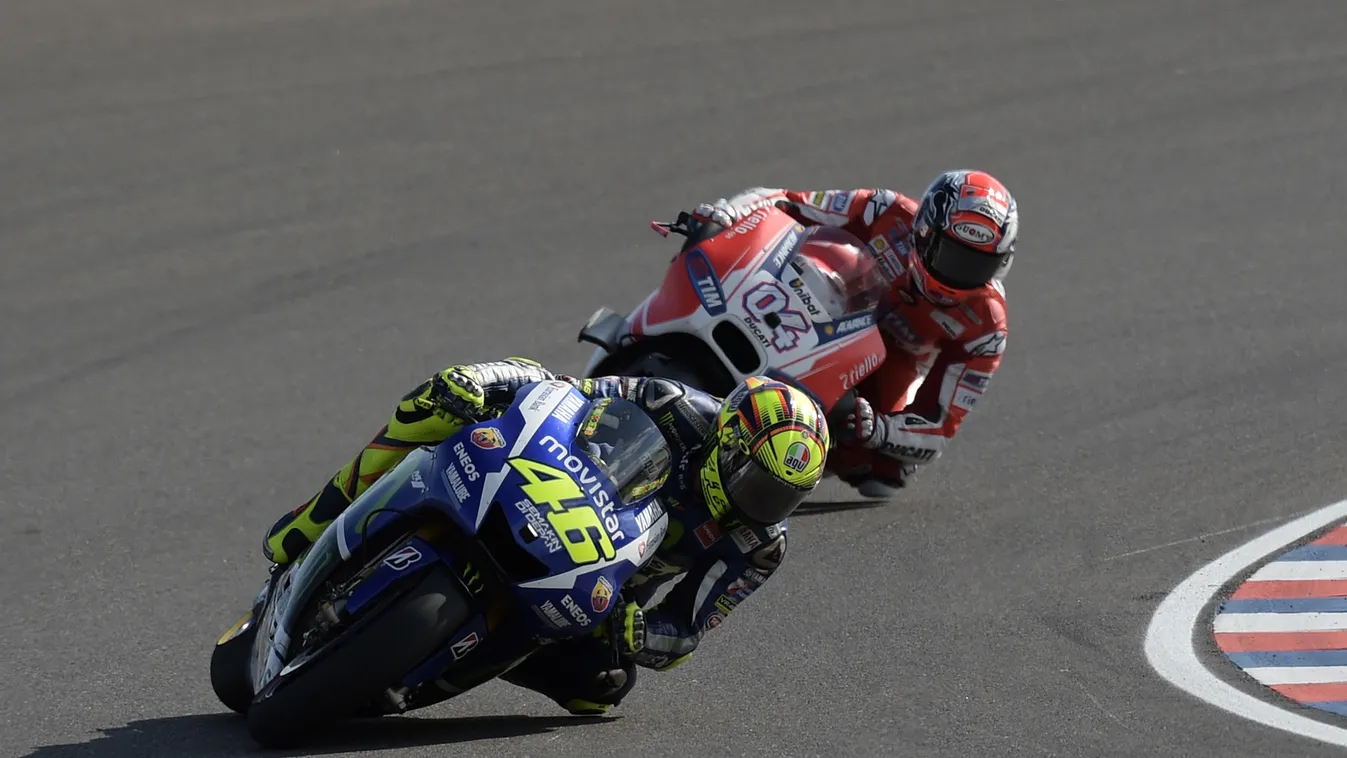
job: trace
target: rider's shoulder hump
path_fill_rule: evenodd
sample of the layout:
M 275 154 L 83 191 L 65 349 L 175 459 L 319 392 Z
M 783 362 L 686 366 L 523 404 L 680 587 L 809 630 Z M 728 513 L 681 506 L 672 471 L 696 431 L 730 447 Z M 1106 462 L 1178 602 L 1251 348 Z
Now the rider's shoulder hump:
M 787 539 L 786 521 L 765 526 L 739 526 L 729 531 L 729 535 L 733 543 L 748 559 L 750 564 L 760 569 L 773 570 L 779 566 L 784 556 Z
M 982 328 L 978 331 L 986 333 L 997 331 L 1007 332 L 1007 303 L 1004 289 L 999 282 L 993 282 L 992 286 L 984 287 L 979 297 L 973 298 L 964 305 L 972 311 L 974 323 Z

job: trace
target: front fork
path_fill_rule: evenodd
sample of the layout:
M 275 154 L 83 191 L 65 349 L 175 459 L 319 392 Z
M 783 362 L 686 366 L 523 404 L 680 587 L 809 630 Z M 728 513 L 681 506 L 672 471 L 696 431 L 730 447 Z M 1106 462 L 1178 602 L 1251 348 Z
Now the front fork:
M 275 582 L 279 566 L 273 563 L 269 574 L 256 595 L 253 603 L 247 612 L 240 618 L 227 630 L 221 636 L 217 641 L 216 645 L 221 646 L 247 632 L 256 622 L 256 614 L 266 601 Z

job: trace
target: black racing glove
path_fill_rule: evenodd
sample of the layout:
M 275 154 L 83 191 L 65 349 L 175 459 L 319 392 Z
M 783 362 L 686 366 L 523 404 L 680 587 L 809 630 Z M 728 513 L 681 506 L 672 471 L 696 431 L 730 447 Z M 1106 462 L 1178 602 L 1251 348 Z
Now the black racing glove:
M 888 426 L 882 416 L 876 413 L 870 403 L 862 397 L 856 395 L 854 408 L 843 417 L 843 440 L 853 442 L 868 449 L 877 449 L 883 447 L 887 441 Z
M 612 644 L 616 653 L 622 658 L 627 658 L 641 651 L 645 645 L 646 630 L 644 612 L 637 603 L 620 601 L 608 617 L 601 632 Z

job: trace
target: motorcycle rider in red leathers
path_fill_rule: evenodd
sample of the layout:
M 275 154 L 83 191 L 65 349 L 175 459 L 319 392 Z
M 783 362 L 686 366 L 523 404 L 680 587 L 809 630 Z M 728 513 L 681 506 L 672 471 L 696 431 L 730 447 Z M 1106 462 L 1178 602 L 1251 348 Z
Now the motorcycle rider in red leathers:
M 857 405 L 834 435 L 838 447 L 829 455 L 829 469 L 868 498 L 885 498 L 895 495 L 920 465 L 929 464 L 942 454 L 969 412 L 982 397 L 1004 353 L 1007 331 L 1005 290 L 1002 281 L 1011 264 L 1018 230 L 1017 203 L 1001 182 L 983 171 L 960 170 L 940 174 L 918 201 L 888 189 L 805 191 L 751 188 L 731 198 L 698 205 L 692 216 L 726 226 L 766 205 L 781 205 L 802 224 L 841 227 L 869 245 L 891 285 L 877 315 L 888 353 L 885 363 L 857 387 Z

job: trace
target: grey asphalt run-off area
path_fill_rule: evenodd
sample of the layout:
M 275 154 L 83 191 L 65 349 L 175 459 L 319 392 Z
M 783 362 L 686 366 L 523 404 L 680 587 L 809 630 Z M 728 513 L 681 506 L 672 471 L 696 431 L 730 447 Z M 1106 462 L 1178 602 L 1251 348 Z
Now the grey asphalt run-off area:
M 646 224 L 752 185 L 806 189 L 886 187 L 917 195 L 941 169 L 981 167 L 1004 179 L 1021 204 L 1020 254 L 1008 279 L 1010 335 L 1003 367 L 948 453 L 890 504 L 846 509 L 851 492 L 829 481 L 795 519 L 784 568 L 672 673 L 642 672 L 635 692 L 607 718 L 571 718 L 543 697 L 497 682 L 424 713 L 338 727 L 302 755 L 1329 756 L 1337 749 L 1238 719 L 1172 687 L 1148 667 L 1141 644 L 1156 603 L 1196 568 L 1281 521 L 1347 494 L 1343 280 L 1347 159 L 1347 6 L 1338 0 L 842 2 L 433 2 L 429 0 L 10 0 L 0 5 L 0 553 L 0 755 L 33 758 L 228 756 L 255 754 L 244 724 L 215 701 L 206 674 L 211 645 L 249 601 L 265 573 L 261 535 L 370 439 L 404 391 L 449 364 L 527 354 L 560 371 L 580 371 L 589 353 L 574 336 L 597 305 L 631 308 L 658 282 L 675 247 Z

